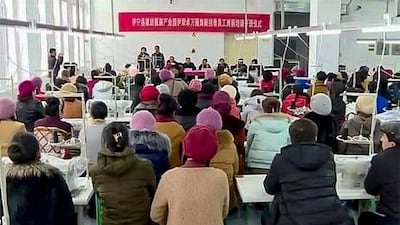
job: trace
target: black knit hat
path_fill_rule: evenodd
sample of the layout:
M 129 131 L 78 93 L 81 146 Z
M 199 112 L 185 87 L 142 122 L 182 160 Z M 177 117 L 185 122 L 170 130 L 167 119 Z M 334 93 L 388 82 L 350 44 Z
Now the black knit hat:
M 394 142 L 398 145 L 400 145 L 400 121 L 395 121 L 397 122 L 390 122 L 384 123 L 381 127 L 381 131 L 386 134 L 389 140 L 390 141 Z

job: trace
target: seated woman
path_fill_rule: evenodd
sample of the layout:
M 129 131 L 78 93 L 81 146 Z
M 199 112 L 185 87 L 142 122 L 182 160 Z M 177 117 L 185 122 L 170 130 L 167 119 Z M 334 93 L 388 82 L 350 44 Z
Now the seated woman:
M 112 78 L 102 78 L 97 80 L 99 81 L 94 85 L 92 95 L 93 99 L 98 100 L 112 100 L 113 98 L 113 86 L 114 86 Z M 105 73 L 100 76 L 110 76 L 110 75 Z
M 279 153 L 281 148 L 289 144 L 289 126 L 291 121 L 288 115 L 280 112 L 280 104 L 279 100 L 273 97 L 269 97 L 262 102 L 262 104 L 264 113 L 255 117 L 250 125 L 247 136 L 247 142 L 245 158 L 249 171 L 257 173 L 261 171 L 264 175 L 270 168 L 272 161 L 277 153 Z
M 158 105 L 158 98 L 160 94 L 156 87 L 152 85 L 145 85 L 140 92 L 139 97 L 141 102 L 134 108 L 133 113 L 133 114 L 137 112 L 142 110 L 146 110 L 150 112 L 155 116 Z
M 61 172 L 57 169 L 40 161 L 39 144 L 35 137 L 31 133 L 19 132 L 12 139 L 11 144 L 8 148 L 8 155 L 13 163 L 8 168 L 6 173 L 7 189 L 7 198 L 10 220 L 10 224 L 48 225 L 72 225 L 76 224 L 76 217 L 74 213 L 74 207 L 71 194 Z M 3 209 L 0 203 L 0 217 L 3 216 Z
M 48 97 L 46 101 L 45 111 L 46 117 L 35 122 L 35 127 L 48 127 L 57 128 L 63 131 L 67 134 L 71 135 L 72 125 L 68 123 L 61 120 L 60 115 L 60 101 L 58 98 L 54 97 Z
M 90 114 L 91 118 L 88 121 L 86 128 L 86 135 L 83 129 L 79 132 L 79 138 L 82 144 L 84 142 L 84 138 L 86 138 L 87 154 L 88 159 L 90 164 L 97 164 L 97 157 L 98 153 L 101 149 L 101 137 L 103 130 L 106 125 L 106 118 L 108 114 L 108 109 L 106 104 L 100 101 L 94 101 L 90 109 Z
M 364 186 L 367 193 L 375 196 L 379 196 L 379 200 L 377 206 L 376 213 L 370 212 L 366 212 L 361 214 L 358 220 L 358 225 L 396 225 L 400 224 L 400 178 L 399 174 L 400 168 L 400 122 L 388 122 L 382 126 L 382 130 L 383 134 L 381 138 L 383 152 L 380 153 L 373 157 L 369 171 L 364 181 Z
M 201 109 L 207 108 L 211 106 L 211 101 L 216 89 L 214 85 L 210 83 L 206 83 L 202 84 L 202 89 L 200 93 L 198 93 L 197 98 L 197 102 L 196 107 L 200 108 Z
M 89 96 L 89 98 L 92 98 L 93 93 L 93 89 L 95 85 L 99 80 L 96 78 L 94 78 L 99 76 L 99 72 L 96 68 L 95 70 L 91 70 L 91 80 L 88 81 L 87 84 Z
M 9 143 L 10 145 L 11 140 L 15 133 L 25 131 L 25 125 L 22 123 L 16 121 L 15 119 L 16 105 L 15 101 L 10 98 L 2 97 L 0 97 L 0 146 L 1 150 L 0 155 L 3 156 L 7 156 L 7 150 Z
M 152 220 L 158 224 L 171 225 L 205 224 L 210 225 L 223 225 L 229 209 L 229 188 L 227 176 L 221 169 L 212 168 L 207 166 L 209 161 L 213 158 L 217 151 L 218 145 L 214 132 L 203 126 L 196 126 L 190 129 L 183 142 L 183 146 L 184 154 L 189 157 L 183 166 L 168 171 L 162 176 L 151 207 L 150 215 Z
M 62 101 L 62 108 L 61 110 L 63 119 L 64 118 L 82 118 L 82 101 L 76 99 L 78 98 L 75 97 L 64 97 Z M 62 86 L 61 90 L 63 94 L 76 94 L 77 90 L 76 86 L 70 83 L 67 83 Z
M 135 152 L 138 157 L 147 159 L 152 162 L 154 173 L 155 171 L 156 181 L 158 182 L 163 174 L 170 169 L 169 159 L 169 155 L 171 151 L 171 144 L 169 138 L 165 134 L 155 131 L 155 124 L 156 122 L 154 116 L 150 112 L 146 111 L 139 111 L 133 115 L 130 123 L 129 140 L 129 145 L 131 149 L 135 151 Z
M 230 205 L 229 209 L 231 210 L 237 206 L 237 193 L 236 188 L 234 182 L 234 177 L 238 174 L 239 170 L 239 159 L 238 155 L 232 134 L 227 130 L 222 130 L 222 119 L 218 112 L 212 108 L 208 108 L 201 111 L 197 117 L 197 124 L 195 125 L 205 126 L 215 133 L 217 138 L 218 144 L 218 149 L 216 155 L 212 158 L 210 162 L 210 166 L 216 168 L 223 170 L 227 174 L 229 182 L 230 191 L 229 200 Z
M 222 118 L 223 124 L 222 128 L 230 131 L 234 138 L 234 141 L 239 158 L 239 174 L 242 174 L 244 171 L 244 142 L 246 138 L 245 133 L 244 127 L 245 125 L 243 121 L 233 116 L 229 113 L 231 109 L 231 100 L 228 94 L 222 91 L 219 91 L 214 94 L 212 101 L 212 108 L 219 112 Z
M 235 99 L 235 97 L 237 94 L 237 89 L 232 85 L 226 85 L 222 87 L 221 90 L 222 91 L 227 92 L 230 97 L 231 106 L 230 115 L 235 116 L 235 117 L 240 119 L 241 117 L 240 113 L 240 109 L 237 107 L 237 103 Z
M 44 92 L 41 90 L 43 82 L 41 78 L 39 77 L 33 77 L 32 80 L 33 84 L 34 82 L 35 88 L 35 100 L 40 101 L 45 101 L 45 92 Z
M 243 111 L 241 115 L 242 119 L 246 124 L 246 129 L 248 129 L 250 124 L 250 123 L 254 117 L 263 112 L 262 106 L 262 102 L 266 99 L 266 97 L 261 89 L 255 89 L 250 93 L 250 98 L 246 100 L 243 104 Z
M 197 95 L 194 91 L 187 89 L 182 91 L 181 91 L 178 96 L 178 100 L 179 106 L 180 106 L 176 112 L 176 118 L 178 122 L 182 125 L 186 132 L 188 130 L 196 124 L 196 117 L 200 110 L 197 106 L 196 108 L 197 100 Z
M 264 92 L 266 93 L 273 92 L 274 88 L 274 86 L 273 75 L 271 71 L 267 70 L 268 71 L 264 71 L 262 75 L 263 77 L 263 78 L 260 83 L 260 89 Z
M 38 101 L 34 100 L 35 92 L 35 87 L 34 83 L 30 80 L 25 80 L 19 84 L 18 88 L 19 92 L 16 112 L 16 116 L 18 121 L 24 123 L 27 131 L 32 133 L 35 121 L 40 120 L 38 119 L 44 118 L 44 109 L 42 103 Z
M 181 158 L 181 145 L 182 141 L 185 136 L 185 131 L 183 127 L 174 119 L 174 114 L 178 107 L 178 105 L 173 97 L 165 94 L 161 94 L 159 98 L 159 103 L 156 115 L 155 117 L 157 122 L 156 125 L 156 130 L 159 132 L 164 133 L 170 138 L 171 144 L 170 164 L 172 168 L 182 165 Z
M 309 96 L 305 93 L 304 92 L 303 88 L 299 85 L 293 85 L 292 88 L 292 93 L 287 96 L 283 101 L 281 110 L 282 112 L 290 115 L 294 115 L 294 114 L 291 109 L 294 105 L 296 109 L 297 108 L 307 107 L 308 109 L 310 106 L 310 101 Z
M 122 124 L 114 122 L 106 126 L 103 131 L 102 138 L 102 150 L 99 152 L 97 165 L 90 168 L 90 172 L 92 179 L 95 192 L 98 194 L 102 207 L 102 220 L 103 224 L 131 224 L 146 225 L 151 223 L 149 215 L 151 200 L 155 194 L 156 184 L 154 173 L 150 161 L 138 158 L 129 147 L 129 136 L 127 128 Z
M 346 128 L 349 136 L 352 137 L 361 135 L 364 137 L 370 138 L 373 112 L 375 97 L 371 96 L 359 96 L 356 101 L 356 107 L 355 107 L 357 114 L 352 118 L 344 123 L 341 133 L 343 133 L 345 128 Z M 339 142 L 339 146 L 338 153 L 353 155 L 369 155 L 369 145 L 355 144 L 348 144 Z M 379 149 L 381 133 L 380 128 L 381 123 L 380 123 L 379 119 L 376 119 L 374 134 L 374 153 L 378 152 Z

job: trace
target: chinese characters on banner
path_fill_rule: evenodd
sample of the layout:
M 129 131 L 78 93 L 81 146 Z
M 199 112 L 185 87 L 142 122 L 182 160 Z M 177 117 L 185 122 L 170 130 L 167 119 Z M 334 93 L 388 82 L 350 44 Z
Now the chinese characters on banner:
M 167 31 L 176 32 L 213 32 L 236 33 L 245 33 L 245 14 L 235 13 L 231 14 L 225 13 L 186 13 L 184 12 L 180 13 L 176 12 L 172 13 L 153 12 L 121 12 L 119 15 L 119 32 L 133 32 L 160 31 L 169 32 Z M 264 32 L 269 29 L 270 21 L 270 14 L 248 14 L 247 19 L 247 23 L 248 33 L 257 32 Z

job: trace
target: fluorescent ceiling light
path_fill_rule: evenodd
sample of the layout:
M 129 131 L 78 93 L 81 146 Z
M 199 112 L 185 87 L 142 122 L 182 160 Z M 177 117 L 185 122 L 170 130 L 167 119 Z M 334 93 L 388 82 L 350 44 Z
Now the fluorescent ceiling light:
M 374 33 L 391 32 L 400 32 L 400 25 L 388 25 L 384 26 L 368 27 L 362 28 L 362 32 L 365 33 Z
M 257 37 L 260 39 L 271 39 L 273 36 L 270 34 L 264 34 L 266 35 L 261 35 Z
M 276 35 L 278 37 L 297 37 L 298 35 L 298 33 L 281 33 Z
M 256 38 L 256 36 L 255 35 L 251 35 L 249 36 L 245 36 L 244 39 L 247 40 L 251 40 Z
M 244 35 L 235 35 L 235 40 L 240 41 L 244 40 L 245 39 Z
M 369 40 L 367 39 L 363 40 L 359 39 L 361 40 L 356 40 L 356 43 L 359 44 L 376 44 L 376 40 L 371 40 L 373 39 Z
M 311 36 L 322 35 L 336 35 L 341 34 L 341 30 L 340 29 L 337 29 L 333 30 L 319 30 L 307 32 L 307 35 Z
M 400 40 L 385 40 L 385 44 L 400 44 Z

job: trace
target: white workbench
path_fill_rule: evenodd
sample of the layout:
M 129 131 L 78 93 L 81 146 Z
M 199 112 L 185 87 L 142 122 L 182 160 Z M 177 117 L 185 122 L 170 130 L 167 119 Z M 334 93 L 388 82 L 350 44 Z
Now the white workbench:
M 266 175 L 245 175 L 236 177 L 237 185 L 238 190 L 243 203 L 268 203 L 272 202 L 274 196 L 266 193 L 264 189 L 263 183 Z M 338 186 L 337 191 L 340 200 L 359 200 L 374 199 L 374 196 L 369 195 L 363 188 L 345 188 Z
M 73 196 L 73 204 L 74 204 L 77 215 L 77 219 L 78 225 L 84 225 L 85 219 L 85 208 L 89 203 L 90 200 L 94 193 L 92 182 L 90 178 L 89 179 L 85 177 L 78 177 L 76 181 L 77 186 L 81 186 L 83 187 L 81 191 L 75 196 Z

